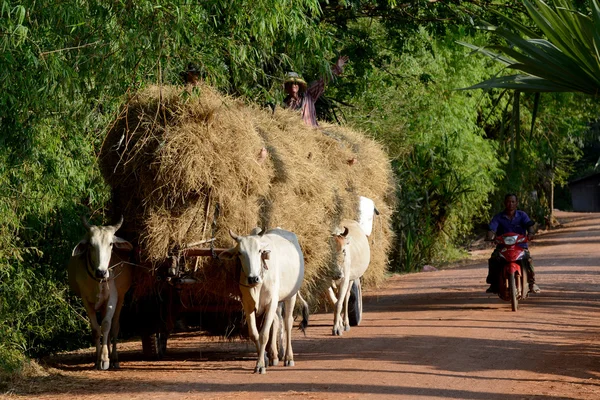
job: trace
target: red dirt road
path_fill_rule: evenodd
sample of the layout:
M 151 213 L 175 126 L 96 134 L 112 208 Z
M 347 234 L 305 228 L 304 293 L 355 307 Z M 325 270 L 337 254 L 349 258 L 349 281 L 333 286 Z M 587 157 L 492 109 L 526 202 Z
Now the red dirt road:
M 256 355 L 251 344 L 239 341 L 223 343 L 189 334 L 180 334 L 170 340 L 168 358 L 159 362 L 142 362 L 140 342 L 123 343 L 120 371 L 93 371 L 91 350 L 57 356 L 48 361 L 54 365 L 48 376 L 34 378 L 18 383 L 6 396 L 45 399 L 103 399 L 107 398 L 152 399 L 385 399 L 600 399 L 600 214 L 561 214 L 564 228 L 538 236 L 531 249 L 542 293 L 520 303 L 519 312 L 511 313 L 510 304 L 485 293 L 486 259 L 492 250 L 477 251 L 476 260 L 455 268 L 393 277 L 378 291 L 365 291 L 363 322 L 342 337 L 331 337 L 332 314 L 313 315 L 306 337 L 294 332 L 295 367 L 270 367 L 266 375 L 252 375 Z

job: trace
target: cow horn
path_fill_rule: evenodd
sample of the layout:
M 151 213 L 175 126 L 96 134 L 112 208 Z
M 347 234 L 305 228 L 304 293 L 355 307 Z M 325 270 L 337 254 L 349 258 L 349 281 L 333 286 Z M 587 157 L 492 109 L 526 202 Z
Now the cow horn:
M 265 228 L 263 228 L 259 234 L 260 238 L 261 237 L 266 233 L 267 229 Z
M 229 229 L 229 233 L 232 238 L 238 242 L 239 242 L 240 238 L 239 236 L 234 233 L 231 229 Z
M 344 232 L 339 236 L 346 237 L 348 235 L 349 231 L 349 229 L 348 228 L 344 226 Z
M 124 219 L 123 215 L 121 215 L 120 220 L 114 225 L 113 226 L 115 232 L 119 230 L 123 223 Z
M 91 226 L 88 221 L 84 214 L 83 216 L 82 214 L 81 219 L 83 224 L 86 229 L 89 230 L 91 229 Z

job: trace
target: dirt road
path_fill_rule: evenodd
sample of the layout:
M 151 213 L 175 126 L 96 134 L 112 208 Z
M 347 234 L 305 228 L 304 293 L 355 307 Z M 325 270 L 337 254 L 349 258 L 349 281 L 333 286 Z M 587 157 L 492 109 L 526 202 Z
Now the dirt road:
M 266 375 L 252 374 L 255 362 L 253 346 L 244 342 L 219 343 L 185 333 L 170 340 L 168 357 L 162 362 L 143 362 L 139 342 L 124 343 L 120 371 L 100 372 L 92 370 L 91 350 L 58 356 L 50 360 L 54 366 L 49 376 L 35 378 L 17 385 L 10 396 L 46 399 L 95 399 L 116 398 L 139 399 L 304 399 L 506 399 L 600 399 L 600 214 L 562 214 L 565 227 L 539 236 L 531 248 L 542 293 L 522 303 L 518 313 L 511 312 L 510 304 L 485 293 L 486 258 L 492 250 L 478 251 L 479 260 L 452 269 L 392 277 L 381 290 L 365 292 L 363 324 L 340 337 L 331 337 L 332 315 L 314 315 L 306 337 L 297 332 L 293 340 L 296 357 L 296 367 L 270 367 Z

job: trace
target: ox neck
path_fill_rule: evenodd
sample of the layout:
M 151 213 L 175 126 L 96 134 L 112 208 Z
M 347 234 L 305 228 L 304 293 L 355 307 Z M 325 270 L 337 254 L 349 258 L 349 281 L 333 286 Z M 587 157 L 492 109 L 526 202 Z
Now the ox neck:
M 91 268 L 92 264 L 91 259 L 91 255 L 89 251 L 87 251 L 86 254 L 86 268 L 85 266 L 86 271 L 91 278 L 99 283 L 103 281 L 102 279 L 98 279 L 92 272 Z M 109 275 L 110 277 L 110 273 L 109 271 Z

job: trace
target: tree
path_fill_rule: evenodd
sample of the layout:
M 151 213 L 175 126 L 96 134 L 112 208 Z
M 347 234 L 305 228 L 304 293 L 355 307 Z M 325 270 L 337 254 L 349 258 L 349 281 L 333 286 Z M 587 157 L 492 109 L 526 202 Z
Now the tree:
M 531 124 L 531 132 L 533 133 L 541 92 L 578 92 L 596 97 L 600 89 L 600 60 L 597 53 L 600 43 L 600 6 L 597 0 L 590 0 L 590 8 L 587 14 L 580 10 L 575 3 L 569 0 L 556 0 L 554 7 L 541 0 L 522 0 L 527 12 L 536 27 L 532 29 L 513 19 L 501 15 L 506 23 L 525 38 L 507 28 L 486 25 L 482 28 L 490 31 L 506 41 L 507 45 L 494 45 L 482 47 L 462 42 L 462 44 L 488 56 L 504 65 L 508 68 L 522 72 L 515 75 L 494 77 L 465 89 L 500 89 L 515 90 L 512 104 L 513 114 L 510 125 L 512 133 L 511 169 L 514 173 L 515 148 L 519 149 L 521 141 L 520 121 L 521 117 L 520 104 L 521 93 L 536 93 L 533 108 L 533 118 Z M 560 176 L 560 155 L 554 150 L 559 147 L 555 145 L 549 163 L 550 170 L 545 179 L 550 181 L 551 191 L 553 190 L 555 176 Z M 554 201 L 551 197 L 550 204 Z

